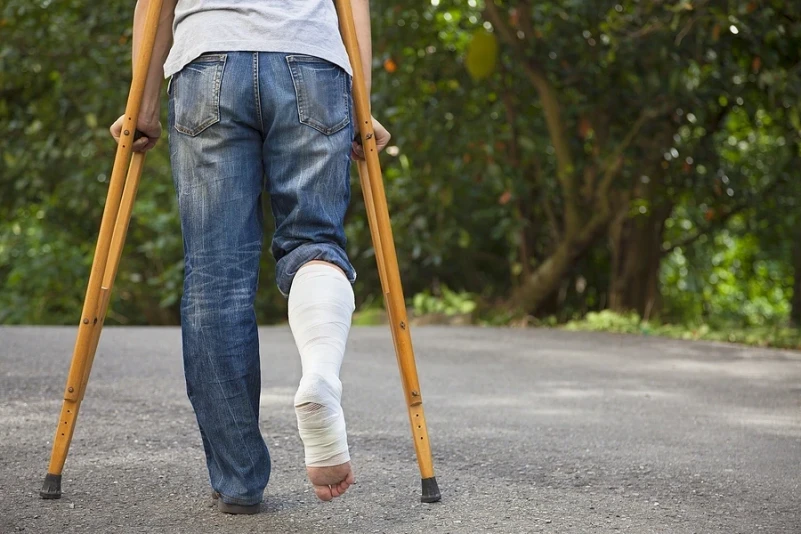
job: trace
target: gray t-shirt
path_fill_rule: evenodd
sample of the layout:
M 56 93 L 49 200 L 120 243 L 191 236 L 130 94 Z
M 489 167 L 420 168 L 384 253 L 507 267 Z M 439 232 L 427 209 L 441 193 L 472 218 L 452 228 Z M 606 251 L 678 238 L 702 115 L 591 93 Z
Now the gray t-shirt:
M 179 0 L 175 9 L 173 45 L 164 66 L 165 78 L 173 75 L 198 56 L 207 52 L 251 51 L 256 52 L 279 52 L 312 55 L 337 64 L 351 74 L 350 63 L 339 31 L 338 18 L 333 0 Z

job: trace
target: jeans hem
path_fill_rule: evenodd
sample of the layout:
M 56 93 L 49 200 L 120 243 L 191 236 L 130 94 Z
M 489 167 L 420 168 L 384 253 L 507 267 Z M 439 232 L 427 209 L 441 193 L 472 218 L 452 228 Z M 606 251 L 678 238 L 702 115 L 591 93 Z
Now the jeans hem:
M 310 243 L 299 246 L 279 260 L 276 266 L 276 282 L 279 290 L 284 297 L 288 297 L 292 282 L 295 276 L 302 266 L 311 261 L 317 260 L 329 262 L 342 269 L 351 284 L 355 282 L 357 275 L 344 250 L 340 247 L 332 243 Z
M 227 504 L 243 506 L 250 506 L 260 504 L 263 500 L 263 496 L 255 501 L 240 498 L 230 497 L 220 492 L 217 492 L 220 500 Z

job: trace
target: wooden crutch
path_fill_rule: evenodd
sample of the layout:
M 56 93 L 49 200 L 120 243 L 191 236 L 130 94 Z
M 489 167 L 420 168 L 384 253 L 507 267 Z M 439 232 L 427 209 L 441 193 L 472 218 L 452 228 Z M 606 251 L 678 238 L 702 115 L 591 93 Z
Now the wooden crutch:
M 433 462 L 413 349 L 391 225 L 376 145 L 361 59 L 350 0 L 335 0 L 341 32 L 353 71 L 353 96 L 358 124 L 366 161 L 358 163 L 358 167 L 374 249 L 386 305 L 410 420 L 416 453 L 422 481 L 422 502 L 437 502 L 442 498 L 434 473 Z
M 61 413 L 53 445 L 49 467 L 40 495 L 43 499 L 57 499 L 61 497 L 61 483 L 62 473 L 75 427 L 80 406 L 84 395 L 108 306 L 112 289 L 122 252 L 144 162 L 144 153 L 132 154 L 132 147 L 136 134 L 136 126 L 161 11 L 162 0 L 151 0 L 146 15 L 142 44 L 136 59 L 122 130 L 113 166 L 110 183 L 76 340 L 66 385 Z

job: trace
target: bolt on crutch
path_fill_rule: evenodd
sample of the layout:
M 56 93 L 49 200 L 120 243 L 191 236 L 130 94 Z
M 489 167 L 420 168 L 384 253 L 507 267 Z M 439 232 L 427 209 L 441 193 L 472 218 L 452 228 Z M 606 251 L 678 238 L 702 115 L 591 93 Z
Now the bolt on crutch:
M 421 502 L 437 502 L 442 498 L 434 473 L 432 456 L 416 367 L 394 241 L 376 145 L 361 59 L 350 0 L 335 0 L 343 39 L 353 71 L 353 94 L 356 116 L 366 161 L 357 164 L 364 196 L 369 225 L 376 255 L 376 259 L 384 295 L 411 425 L 417 459 L 422 481 Z
M 64 399 L 52 449 L 50 463 L 40 495 L 44 499 L 56 499 L 61 497 L 61 483 L 62 473 L 74 431 L 80 406 L 84 395 L 107 310 L 123 247 L 144 162 L 144 153 L 132 154 L 132 146 L 136 136 L 136 127 L 163 0 L 153 0 L 148 8 L 141 48 L 135 63 L 122 131 L 117 149 L 94 257 L 64 395 Z

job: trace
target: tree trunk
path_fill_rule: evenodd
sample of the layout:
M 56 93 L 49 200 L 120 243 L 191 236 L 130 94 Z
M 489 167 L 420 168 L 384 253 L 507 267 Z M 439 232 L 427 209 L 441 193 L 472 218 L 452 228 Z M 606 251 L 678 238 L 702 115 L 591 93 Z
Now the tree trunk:
M 536 312 L 553 293 L 559 289 L 564 277 L 575 262 L 588 248 L 607 228 L 612 217 L 610 213 L 604 210 L 595 214 L 579 233 L 567 236 L 559 242 L 554 250 L 514 292 L 509 303 L 512 308 L 530 313 Z
M 670 212 L 669 209 L 652 210 L 646 215 L 624 219 L 610 232 L 612 241 L 612 267 L 609 294 L 609 309 L 619 312 L 636 311 L 642 318 L 647 319 L 654 316 L 658 311 L 660 304 L 659 279 L 659 270 L 662 257 L 662 238 L 665 222 Z
M 559 186 L 562 202 L 561 224 L 562 231 L 554 251 L 529 275 L 525 277 L 510 299 L 510 305 L 517 310 L 531 313 L 536 311 L 551 294 L 558 289 L 563 278 L 574 262 L 607 228 L 618 206 L 612 206 L 615 195 L 613 185 L 624 161 L 624 153 L 637 138 L 641 129 L 646 122 L 667 112 L 669 108 L 644 109 L 623 138 L 605 158 L 596 153 L 590 164 L 593 168 L 584 174 L 591 180 L 585 180 L 587 186 L 582 194 L 579 182 L 581 173 L 571 152 L 571 145 L 559 100 L 559 90 L 551 81 L 543 65 L 530 55 L 509 22 L 510 12 L 505 8 L 501 9 L 492 2 L 485 2 L 484 14 L 504 43 L 510 48 L 539 97 L 556 162 L 556 181 Z
M 791 303 L 791 311 L 790 316 L 791 324 L 796 327 L 801 327 L 801 240 L 795 240 L 793 247 L 793 260 L 794 276 L 793 293 Z
M 560 286 L 561 281 L 572 264 L 573 256 L 570 252 L 570 245 L 566 242 L 561 242 L 553 253 L 542 263 L 535 270 L 514 293 L 511 300 L 514 307 L 529 312 L 535 312 L 547 298 L 551 296 Z

